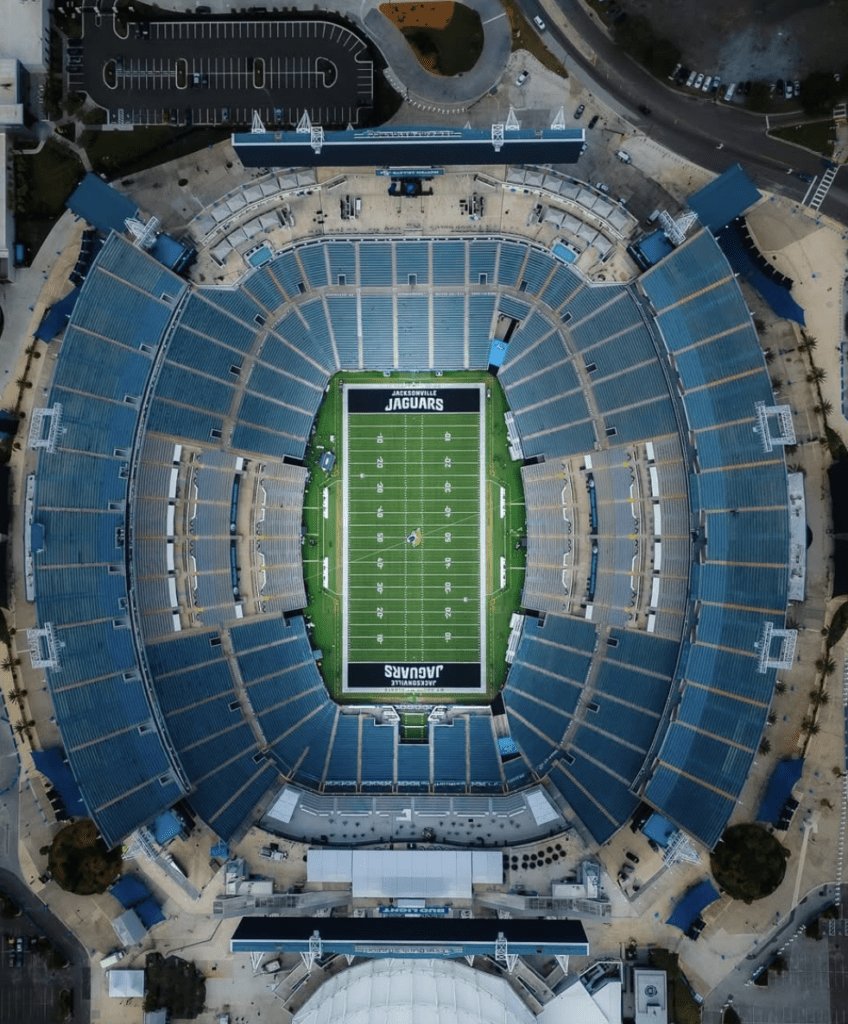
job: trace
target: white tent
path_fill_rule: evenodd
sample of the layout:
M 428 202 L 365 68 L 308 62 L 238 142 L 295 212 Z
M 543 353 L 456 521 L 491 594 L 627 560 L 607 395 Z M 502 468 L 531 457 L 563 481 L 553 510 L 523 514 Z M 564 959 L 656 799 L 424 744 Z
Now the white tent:
M 335 975 L 318 989 L 294 1018 L 294 1024 L 402 1024 L 533 1024 L 535 1017 L 504 979 L 478 971 L 452 961 L 387 959 L 378 959 Z
M 143 970 L 112 970 L 108 972 L 109 984 L 109 998 L 142 998 L 145 993 L 145 976 Z

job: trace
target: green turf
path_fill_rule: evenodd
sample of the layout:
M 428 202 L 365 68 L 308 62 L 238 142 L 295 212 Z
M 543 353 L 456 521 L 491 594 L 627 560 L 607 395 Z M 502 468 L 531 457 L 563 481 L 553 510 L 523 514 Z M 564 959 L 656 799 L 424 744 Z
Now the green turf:
M 304 498 L 304 575 L 309 603 L 304 612 L 314 625 L 313 639 L 324 655 L 319 665 L 331 696 L 338 701 L 355 703 L 386 702 L 385 692 L 342 694 L 341 536 L 342 520 L 342 394 L 338 386 L 341 379 L 348 383 L 387 383 L 381 372 L 344 373 L 333 377 L 321 408 L 305 459 L 311 475 Z M 486 441 L 486 571 L 487 575 L 485 675 L 487 700 L 493 698 L 503 684 L 507 670 L 505 659 L 511 613 L 520 609 L 526 554 L 515 546 L 527 531 L 520 463 L 509 460 L 503 414 L 509 407 L 499 383 L 484 371 L 445 372 L 439 379 L 430 373 L 392 373 L 391 384 L 418 383 L 486 383 L 488 393 L 484 413 Z M 425 690 L 392 693 L 392 703 L 432 703 L 434 694 Z M 476 692 L 439 695 L 440 702 L 480 704 L 482 695 Z M 337 454 L 336 466 L 329 475 L 318 467 L 319 457 L 329 448 Z M 499 585 L 499 558 L 502 553 L 507 558 L 507 588 L 501 592 Z M 329 558 L 329 590 L 322 587 L 322 557 Z M 499 518 L 500 486 L 506 490 L 506 518 Z M 323 492 L 328 489 L 329 519 L 323 519 Z
M 348 452 L 348 661 L 353 662 L 481 662 L 480 568 L 480 413 L 370 413 L 350 415 L 346 424 Z

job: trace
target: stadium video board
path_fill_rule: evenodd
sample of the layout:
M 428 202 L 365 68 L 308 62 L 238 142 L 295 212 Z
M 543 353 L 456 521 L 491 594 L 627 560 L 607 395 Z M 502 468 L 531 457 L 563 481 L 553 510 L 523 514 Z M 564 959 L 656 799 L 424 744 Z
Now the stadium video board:
M 485 612 L 485 385 L 445 384 L 414 386 L 344 384 L 343 493 L 343 691 L 350 692 L 456 691 L 465 693 L 484 690 Z

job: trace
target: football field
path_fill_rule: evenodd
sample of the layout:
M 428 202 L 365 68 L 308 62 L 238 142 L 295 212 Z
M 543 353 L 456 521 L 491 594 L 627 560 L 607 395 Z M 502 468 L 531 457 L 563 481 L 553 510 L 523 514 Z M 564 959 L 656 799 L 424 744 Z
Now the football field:
M 479 385 L 400 389 L 396 386 L 346 386 L 344 408 L 343 545 L 343 687 L 344 691 L 415 690 L 484 690 L 485 612 L 485 560 L 483 387 Z

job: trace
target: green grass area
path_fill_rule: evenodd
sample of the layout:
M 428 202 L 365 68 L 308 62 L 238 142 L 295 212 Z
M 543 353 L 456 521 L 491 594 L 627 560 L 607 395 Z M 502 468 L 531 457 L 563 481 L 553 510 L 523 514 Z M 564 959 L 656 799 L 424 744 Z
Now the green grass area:
M 342 432 L 343 428 L 341 378 L 349 383 L 387 383 L 381 372 L 336 375 L 330 383 L 305 459 L 311 475 L 304 498 L 304 523 L 307 530 L 303 549 L 305 581 L 309 603 L 304 612 L 314 625 L 314 641 L 322 651 L 321 670 L 333 699 L 357 703 L 385 701 L 385 694 L 364 692 L 341 698 L 342 617 L 341 612 Z M 487 698 L 493 697 L 503 684 L 507 668 L 504 659 L 509 632 L 509 615 L 519 609 L 524 576 L 525 552 L 515 546 L 525 530 L 523 487 L 519 465 L 509 459 L 503 413 L 509 408 L 499 383 L 484 372 L 445 373 L 440 379 L 431 374 L 392 374 L 391 383 L 396 386 L 408 383 L 484 383 L 490 396 L 485 402 L 486 462 L 487 590 L 486 667 Z M 393 694 L 393 700 L 431 703 L 434 695 L 424 690 Z M 318 460 L 328 448 L 334 451 L 338 459 L 330 475 L 318 468 Z M 480 693 L 451 694 L 452 703 L 480 703 Z M 500 591 L 500 555 L 507 559 L 507 588 Z M 500 487 L 505 488 L 505 519 L 500 519 Z M 328 558 L 328 588 L 322 586 L 323 559 Z M 324 495 L 326 490 L 328 519 L 324 519 Z M 413 556 L 418 551 L 402 541 Z
M 680 970 L 678 954 L 664 949 L 652 948 L 649 953 L 650 965 L 667 973 L 669 1019 L 678 1024 L 701 1024 L 701 1010 Z
M 15 154 L 14 159 L 14 209 L 17 216 L 16 225 L 16 240 L 26 244 L 28 261 L 33 258 L 56 221 L 64 211 L 64 203 L 84 175 L 84 169 L 76 155 L 59 142 L 49 139 L 39 153 L 33 155 Z
M 798 145 L 829 158 L 833 155 L 834 123 L 831 117 L 830 119 L 814 121 L 802 125 L 790 126 L 772 130 L 769 134 L 773 137 Z
M 210 128 L 196 129 L 167 126 L 137 127 L 130 131 L 114 130 L 100 131 L 89 129 L 84 132 L 79 142 L 87 151 L 94 171 L 109 176 L 137 172 L 178 158 L 208 147 L 230 137 L 230 131 L 223 128 Z
M 387 662 L 481 662 L 480 567 L 481 490 L 480 485 L 480 413 L 445 413 L 391 412 L 350 414 L 346 423 L 348 455 L 348 660 L 352 663 Z M 392 389 L 381 389 L 388 400 Z

